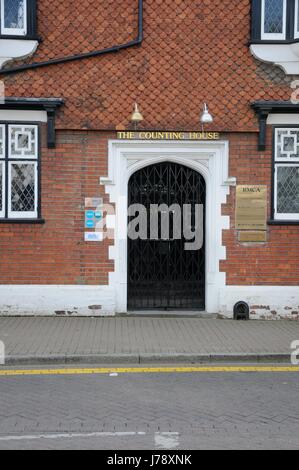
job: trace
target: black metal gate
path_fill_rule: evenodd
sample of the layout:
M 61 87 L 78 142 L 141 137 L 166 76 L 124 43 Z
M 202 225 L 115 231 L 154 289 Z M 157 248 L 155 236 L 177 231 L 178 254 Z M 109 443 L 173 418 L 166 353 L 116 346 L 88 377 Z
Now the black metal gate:
M 205 208 L 206 187 L 204 179 L 199 173 L 185 166 L 169 162 L 159 164 L 148 166 L 133 174 L 129 182 L 129 191 L 128 198 L 129 206 L 133 204 L 142 204 L 147 209 L 148 235 L 147 240 L 128 238 L 128 310 L 160 309 L 167 310 L 181 309 L 194 310 L 204 310 L 205 306 L 205 246 L 199 250 L 191 251 L 185 250 L 185 244 L 187 240 L 183 237 L 178 240 L 173 238 L 173 225 L 171 222 L 170 237 L 162 240 L 160 226 L 158 239 L 150 240 L 150 208 L 152 204 L 160 205 L 165 204 L 169 207 L 177 203 L 181 208 L 181 227 L 183 223 L 183 205 L 190 204 L 192 208 L 192 229 L 195 225 L 195 204 L 203 204 Z M 129 221 L 135 217 L 129 217 Z

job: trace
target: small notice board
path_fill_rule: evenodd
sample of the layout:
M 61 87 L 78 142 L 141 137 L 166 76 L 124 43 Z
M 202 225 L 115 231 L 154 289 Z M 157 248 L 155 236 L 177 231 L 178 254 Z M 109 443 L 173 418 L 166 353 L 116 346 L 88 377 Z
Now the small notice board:
M 249 185 L 243 185 L 241 186 L 237 186 L 236 201 L 236 230 L 267 230 L 267 186 Z

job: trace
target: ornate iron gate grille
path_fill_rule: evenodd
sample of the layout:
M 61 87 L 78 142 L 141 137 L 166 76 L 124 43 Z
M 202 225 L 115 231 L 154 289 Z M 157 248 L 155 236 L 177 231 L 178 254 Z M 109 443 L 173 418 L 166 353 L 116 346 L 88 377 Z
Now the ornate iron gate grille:
M 197 172 L 187 167 L 173 163 L 167 162 L 143 168 L 132 176 L 129 182 L 128 204 L 142 204 L 147 208 L 148 231 L 148 240 L 134 240 L 128 239 L 128 310 L 160 309 L 167 310 L 180 309 L 195 310 L 204 310 L 205 306 L 205 245 L 201 250 L 189 251 L 184 250 L 186 239 L 174 240 L 170 229 L 170 237 L 167 241 L 162 239 L 159 227 L 159 240 L 151 240 L 149 236 L 150 232 L 150 205 L 155 204 L 165 204 L 169 207 L 173 204 L 179 204 L 183 215 L 183 204 L 190 204 L 192 208 L 192 230 L 195 226 L 195 204 L 205 204 L 206 188 L 204 178 Z

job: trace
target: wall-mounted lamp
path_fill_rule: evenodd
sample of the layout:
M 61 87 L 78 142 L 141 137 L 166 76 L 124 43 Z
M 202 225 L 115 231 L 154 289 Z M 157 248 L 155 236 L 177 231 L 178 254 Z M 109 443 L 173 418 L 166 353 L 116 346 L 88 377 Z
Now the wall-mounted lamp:
M 139 124 L 144 120 L 143 116 L 139 110 L 138 105 L 136 102 L 135 105 L 134 111 L 131 118 L 131 122 L 134 124 L 135 128 L 136 129 L 137 129 Z
M 204 129 L 204 125 L 213 123 L 214 120 L 212 115 L 210 113 L 207 105 L 205 102 L 204 106 L 203 111 L 200 118 L 200 121 L 202 125 L 203 130 Z

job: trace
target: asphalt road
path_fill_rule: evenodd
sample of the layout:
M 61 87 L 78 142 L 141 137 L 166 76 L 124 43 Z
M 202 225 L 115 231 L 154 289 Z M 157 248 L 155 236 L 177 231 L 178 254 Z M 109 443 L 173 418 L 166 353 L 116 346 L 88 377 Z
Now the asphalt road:
M 0 376 L 0 449 L 51 449 L 162 450 L 166 451 L 192 449 L 299 449 L 299 372 L 207 372 L 153 373 L 149 372 L 112 374 L 38 375 L 12 376 Z

